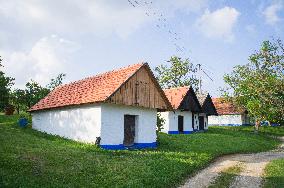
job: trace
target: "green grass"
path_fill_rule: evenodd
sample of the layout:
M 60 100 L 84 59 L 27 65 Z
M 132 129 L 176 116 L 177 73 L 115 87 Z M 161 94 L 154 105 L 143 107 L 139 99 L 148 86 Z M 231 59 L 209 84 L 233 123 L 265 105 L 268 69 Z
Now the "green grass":
M 232 167 L 231 167 L 223 171 L 214 182 L 213 184 L 208 187 L 211 188 L 226 188 L 230 186 L 232 182 L 235 178 L 241 171 L 242 170 L 242 166 L 241 165 L 237 165 Z
M 284 186 L 284 159 L 276 159 L 278 160 L 274 160 L 267 165 L 265 169 L 265 178 L 264 187 L 267 188 L 283 188 Z
M 259 128 L 259 134 L 263 135 L 276 136 L 284 136 L 284 126 L 277 126 L 273 127 L 267 126 L 263 126 Z M 220 128 L 236 131 L 249 132 L 253 132 L 254 130 L 254 126 L 239 126 L 231 127 L 227 126 L 223 126 Z
M 115 185 L 117 187 L 171 187 L 179 185 L 191 174 L 206 166 L 216 157 L 224 154 L 257 152 L 262 151 L 266 151 L 275 148 L 279 143 L 279 141 L 263 135 L 257 135 L 247 131 L 241 131 L 229 128 L 213 127 L 208 132 L 188 135 L 174 135 L 160 134 L 159 139 L 160 145 L 157 150 L 125 151 L 111 151 L 103 150 L 89 144 L 84 144 L 38 132 L 29 128 L 20 128 L 8 118 L 0 117 L 1 120 L 6 119 L 7 123 L 0 123 L 0 187 L 10 186 L 11 187 L 111 187 Z
M 5 123 L 13 123 L 17 121 L 19 117 L 19 115 L 12 115 L 8 116 L 1 114 L 0 115 L 0 124 Z

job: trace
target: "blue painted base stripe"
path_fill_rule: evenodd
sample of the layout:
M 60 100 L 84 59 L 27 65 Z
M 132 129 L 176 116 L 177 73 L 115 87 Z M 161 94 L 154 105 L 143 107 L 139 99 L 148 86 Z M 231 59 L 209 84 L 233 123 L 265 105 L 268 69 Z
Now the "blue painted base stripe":
M 193 131 L 184 131 L 183 134 L 189 134 L 193 133 Z
M 209 124 L 209 126 L 251 126 L 251 124 Z
M 214 125 L 217 126 L 243 126 L 240 124 L 217 124 L 219 125 Z
M 132 149 L 136 149 L 151 148 L 157 148 L 157 143 L 155 142 L 151 143 L 136 143 L 132 146 L 128 147 L 126 147 L 122 144 L 116 145 L 100 145 L 101 148 L 108 150 L 119 150 Z
M 168 134 L 180 134 L 179 131 L 168 131 Z
M 168 131 L 168 134 L 190 134 L 194 132 L 192 131 L 185 131 L 181 132 L 177 131 Z
M 152 148 L 156 148 L 157 147 L 157 143 L 155 142 L 152 143 L 135 143 L 134 146 L 135 149 Z
M 120 145 L 100 145 L 101 148 L 109 150 L 121 150 L 125 149 L 124 145 L 122 144 L 118 144 Z
M 242 124 L 242 126 L 251 126 L 251 124 Z

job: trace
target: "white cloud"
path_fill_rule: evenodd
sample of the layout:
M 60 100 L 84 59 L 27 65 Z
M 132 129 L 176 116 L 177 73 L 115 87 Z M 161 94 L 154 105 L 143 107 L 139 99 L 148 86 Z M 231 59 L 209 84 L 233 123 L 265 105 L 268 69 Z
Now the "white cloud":
M 208 0 L 172 0 L 164 0 L 162 1 L 158 1 L 160 2 L 156 4 L 160 7 L 158 8 L 164 7 L 161 9 L 165 10 L 166 9 L 168 13 L 169 12 L 172 10 L 174 11 L 179 10 L 187 12 L 197 12 L 208 6 Z
M 72 52 L 76 51 L 80 47 L 75 43 L 59 37 L 56 34 L 51 36 L 42 38 L 36 42 L 32 48 L 27 52 L 20 51 L 11 53 L 2 53 L 5 58 L 3 63 L 5 67 L 5 72 L 16 79 L 16 87 L 23 87 L 25 83 L 31 79 L 35 80 L 41 84 L 46 85 L 50 80 L 58 74 L 62 72 L 66 73 L 66 66 L 68 69 L 68 58 Z
M 281 10 L 282 10 L 283 7 L 281 2 L 280 1 L 278 2 L 274 2 L 276 3 L 272 4 L 264 9 L 262 13 L 264 15 L 266 23 L 271 25 L 275 25 L 276 23 L 280 21 L 280 19 L 278 15 L 276 14 Z
M 176 11 L 182 11 L 187 13 L 200 11 L 206 7 L 208 0 L 177 0 L 153 1 L 152 7 L 147 7 L 142 0 L 136 0 L 141 4 L 134 7 L 128 4 L 127 0 L 120 1 L 114 0 L 83 0 L 77 1 L 63 0 L 57 1 L 43 0 L 39 1 L 31 0 L 16 0 L 10 1 L 4 0 L 0 0 L 0 15 L 1 19 L 0 40 L 0 50 L 4 60 L 6 72 L 11 76 L 16 77 L 16 84 L 20 86 L 24 85 L 30 78 L 34 79 L 42 84 L 46 84 L 50 78 L 55 76 L 61 72 L 65 73 L 68 62 L 68 56 L 76 54 L 71 53 L 77 44 L 59 37 L 70 38 L 78 43 L 85 42 L 85 39 L 90 37 L 92 42 L 101 41 L 100 38 L 116 35 L 123 38 L 127 37 L 141 27 L 148 23 L 157 21 L 157 16 L 147 16 L 144 11 L 151 9 L 152 12 L 160 12 L 164 14 L 166 18 L 174 16 Z M 69 62 L 76 62 L 72 58 Z M 42 38 L 38 40 L 41 36 L 49 36 Z M 58 35 L 50 36 L 53 33 Z M 85 51 L 92 51 L 92 48 Z
M 107 36 L 110 34 L 115 33 L 121 37 L 125 37 L 150 21 L 156 21 L 156 18 L 146 16 L 144 11 L 151 9 L 158 12 L 167 12 L 167 16 L 171 16 L 177 10 L 182 10 L 188 12 L 196 12 L 207 6 L 209 0 L 177 0 L 153 1 L 150 7 L 146 6 L 143 0 L 136 0 L 140 4 L 133 7 L 125 0 L 121 1 L 113 0 L 88 0 L 72 1 L 66 0 L 56 1 L 43 0 L 39 1 L 27 0 L 23 1 L 19 0 L 8 1 L 4 0 L 0 0 L 0 13 L 1 19 L 8 20 L 18 26 L 23 28 L 32 29 L 36 28 L 39 31 L 43 30 L 52 33 L 68 33 L 75 34 L 90 33 L 101 36 Z
M 256 28 L 255 25 L 251 25 L 253 24 L 249 25 L 246 25 L 245 30 L 246 28 L 246 31 L 252 34 L 254 34 L 256 32 Z
M 240 14 L 235 8 L 228 7 L 224 7 L 213 12 L 211 12 L 207 9 L 203 15 L 197 20 L 196 25 L 197 27 L 206 37 L 211 38 L 222 38 L 226 40 L 227 41 L 231 41 L 234 39 L 233 30 L 234 25 L 237 23 L 238 18 Z
M 122 37 L 126 36 L 140 27 L 150 19 L 149 17 L 145 16 L 145 11 L 140 8 L 134 8 L 128 5 L 127 1 L 119 2 L 116 0 L 98 0 L 92 1 L 88 0 L 76 1 L 63 0 L 55 2 L 46 0 L 38 1 L 23 1 L 19 0 L 9 1 L 0 1 L 1 5 L 0 12 L 0 17 L 2 13 L 3 19 L 7 18 L 14 21 L 19 26 L 27 28 L 33 27 L 31 28 L 43 29 L 55 33 L 72 33 L 70 34 L 79 33 L 77 34 L 86 33 L 91 33 L 98 35 L 106 36 L 109 34 L 115 33 Z

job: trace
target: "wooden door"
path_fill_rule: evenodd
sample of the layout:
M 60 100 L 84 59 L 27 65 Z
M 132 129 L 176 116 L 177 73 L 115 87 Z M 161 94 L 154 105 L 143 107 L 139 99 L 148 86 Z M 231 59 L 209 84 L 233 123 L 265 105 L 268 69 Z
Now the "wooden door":
M 199 130 L 204 130 L 204 117 L 203 116 L 199 116 Z
M 178 131 L 181 133 L 183 133 L 184 129 L 184 117 L 179 115 L 178 118 Z
M 132 146 L 134 144 L 135 132 L 135 116 L 133 115 L 124 115 L 124 139 L 123 144 L 126 146 Z

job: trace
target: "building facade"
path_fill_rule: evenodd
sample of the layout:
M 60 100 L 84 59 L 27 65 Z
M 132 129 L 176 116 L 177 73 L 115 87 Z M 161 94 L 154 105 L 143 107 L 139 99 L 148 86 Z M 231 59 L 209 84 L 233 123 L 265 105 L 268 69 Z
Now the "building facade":
M 161 131 L 170 134 L 189 134 L 193 132 L 195 127 L 198 122 L 198 116 L 193 114 L 195 114 L 201 112 L 201 107 L 195 94 L 194 90 L 190 87 L 181 87 L 177 88 L 165 89 L 164 91 L 173 108 L 173 111 L 169 111 L 163 112 L 160 113 L 162 118 L 165 120 L 164 129 Z
M 207 130 L 208 128 L 208 119 L 213 116 L 218 116 L 218 114 L 215 106 L 209 93 L 207 94 L 199 94 L 201 93 L 197 94 L 197 97 L 202 108 L 202 112 L 198 114 L 198 126 L 194 128 L 196 129 L 194 130 L 198 131 Z
M 233 126 L 250 125 L 251 123 L 251 119 L 248 115 L 247 111 L 243 109 L 238 109 L 232 104 L 234 103 L 229 102 L 222 98 L 215 98 L 214 97 L 213 102 L 216 107 L 218 114 L 218 116 L 210 116 L 208 120 L 210 122 L 208 122 L 210 126 Z
M 152 72 L 146 62 L 141 64 L 137 64 L 102 74 L 58 87 L 47 96 L 30 109 L 32 116 L 32 127 L 37 130 L 51 134 L 82 142 L 91 143 L 95 143 L 106 149 L 150 148 L 156 148 L 156 133 L 157 111 L 172 109 L 171 105 L 154 77 Z

